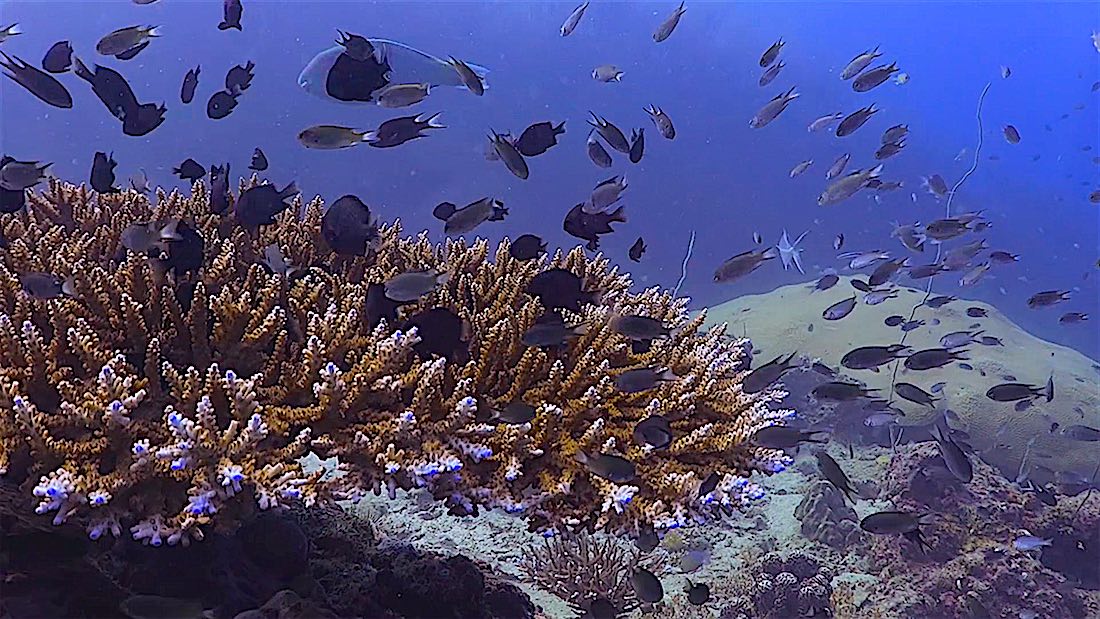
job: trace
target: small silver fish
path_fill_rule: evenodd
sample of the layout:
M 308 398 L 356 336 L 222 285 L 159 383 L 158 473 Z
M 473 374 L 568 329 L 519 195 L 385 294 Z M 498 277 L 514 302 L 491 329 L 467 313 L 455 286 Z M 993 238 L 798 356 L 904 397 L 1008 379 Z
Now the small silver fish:
M 427 83 L 419 84 L 390 84 L 376 94 L 377 103 L 380 107 L 389 108 L 399 108 L 414 105 L 424 100 L 431 93 L 432 85 Z
M 840 76 L 842 80 L 848 80 L 854 77 L 860 73 L 876 59 L 882 55 L 878 50 L 878 45 L 874 49 L 865 51 L 852 59 L 842 72 Z
M 830 180 L 838 176 L 843 172 L 851 157 L 850 153 L 844 153 L 838 157 L 830 167 L 826 174 L 826 180 Z
M 423 271 L 411 271 L 394 276 L 385 282 L 385 295 L 388 299 L 401 303 L 417 301 L 423 296 L 432 292 L 449 281 L 450 274 L 430 269 Z
M 657 29 L 653 35 L 653 40 L 658 43 L 662 42 L 669 38 L 678 24 L 682 15 L 686 12 L 683 0 L 677 9 L 675 9 Z
M 792 86 L 790 90 L 785 93 L 780 93 L 761 108 L 750 121 L 749 126 L 752 128 L 761 128 L 768 125 L 780 115 L 792 101 L 799 97 L 799 93 L 795 92 L 795 87 Z
M 813 121 L 808 125 L 807 130 L 809 132 L 816 132 L 829 127 L 843 118 L 845 113 L 841 112 L 838 112 L 830 115 L 823 116 Z
M 809 159 L 799 163 L 790 170 L 789 175 L 790 179 L 798 176 L 805 172 L 813 163 L 813 159 Z
M 590 3 L 586 1 L 574 9 L 572 13 L 568 17 L 560 28 L 560 35 L 563 37 L 569 36 L 575 29 L 579 23 Z
M 1014 549 L 1021 551 L 1029 551 L 1052 545 L 1053 538 L 1041 538 L 1034 536 L 1027 535 L 1018 537 L 1012 541 Z
M 617 67 L 613 65 L 601 65 L 594 68 L 591 75 L 594 80 L 605 83 L 614 82 L 621 82 L 621 78 L 625 73 Z

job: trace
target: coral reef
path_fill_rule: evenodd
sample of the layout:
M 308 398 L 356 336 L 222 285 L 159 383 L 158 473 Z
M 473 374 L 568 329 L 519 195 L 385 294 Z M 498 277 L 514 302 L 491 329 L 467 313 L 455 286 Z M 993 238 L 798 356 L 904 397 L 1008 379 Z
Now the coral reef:
M 128 538 L 97 544 L 71 528 L 42 532 L 15 531 L 0 527 L 0 542 L 4 549 L 4 594 L 0 600 L 0 615 L 14 619 L 49 617 L 116 617 L 121 602 L 136 596 L 176 599 L 206 609 L 214 619 L 230 619 L 244 612 L 246 617 L 318 618 L 329 617 L 496 619 L 534 619 L 535 608 L 523 592 L 462 555 L 443 556 L 416 550 L 403 543 L 376 547 L 368 523 L 331 504 L 266 512 L 244 523 L 232 536 L 212 532 L 203 543 L 157 550 Z
M 898 455 L 889 466 L 883 484 L 884 494 L 891 497 L 895 508 L 934 514 L 933 523 L 921 529 L 932 549 L 925 554 L 897 536 L 871 536 L 868 556 L 881 581 L 867 606 L 889 616 L 972 616 L 971 604 L 979 603 L 993 616 L 1017 616 L 1031 610 L 1044 617 L 1092 617 L 1096 611 L 1065 576 L 1042 561 L 1049 549 L 1026 552 L 1013 549 L 1012 540 L 1023 534 L 1052 537 L 1059 526 L 1064 528 L 1073 509 L 1065 500 L 1052 509 L 1045 506 L 1032 494 L 1025 494 L 988 465 L 975 460 L 973 479 L 969 484 L 958 483 L 946 470 L 935 446 L 925 443 L 899 448 Z M 1096 546 L 1082 546 L 1081 561 L 1097 561 Z M 1095 538 L 1097 520 L 1090 523 L 1083 519 L 1077 526 L 1093 527 L 1080 530 Z
M 0 472 L 25 493 L 26 503 L 0 506 L 3 511 L 32 509 L 59 524 L 78 523 L 94 538 L 124 531 L 151 545 L 181 545 L 271 507 L 422 487 L 458 515 L 476 514 L 480 505 L 525 514 L 533 530 L 585 527 L 635 531 L 644 522 L 665 529 L 729 512 L 762 493 L 747 476 L 781 469 L 782 454 L 746 445 L 750 433 L 791 414 L 769 408 L 784 392 L 741 393 L 745 347 L 685 311 L 685 301 L 657 288 L 631 293 L 631 280 L 599 256 L 589 260 L 581 249 L 524 263 L 510 257 L 506 240 L 493 252 L 486 241 L 430 243 L 426 235 L 404 238 L 399 224 L 383 226 L 363 256 L 340 255 L 326 245 L 321 199 L 295 204 L 255 231 L 244 230 L 229 213 L 215 214 L 203 185 L 196 184 L 191 196 L 157 191 L 155 204 L 134 191 L 104 196 L 54 179 L 42 194 L 28 194 L 27 210 L 0 218 L 7 249 L 0 250 Z M 586 332 L 559 348 L 526 347 L 520 339 L 542 313 L 540 298 L 524 292 L 533 278 L 553 266 L 580 276 L 585 291 L 599 292 L 599 304 L 581 304 L 564 316 Z M 428 268 L 449 274 L 446 283 L 388 316 L 381 283 L 401 273 Z M 641 352 L 610 327 L 616 314 L 642 314 L 663 321 L 673 332 Z M 620 485 L 593 474 L 576 457 L 580 452 L 622 455 L 636 464 L 636 477 Z M 653 413 L 668 417 L 676 440 L 658 451 L 632 441 L 632 426 Z M 629 369 L 666 366 L 678 377 L 636 394 L 615 389 L 614 378 Z M 536 409 L 526 425 L 485 423 L 490 413 L 518 400 Z M 339 474 L 304 473 L 298 458 L 309 451 L 341 461 Z M 146 251 L 130 251 L 135 237 L 168 224 L 174 233 Z M 716 489 L 700 497 L 699 484 L 714 471 L 721 476 Z M 33 275 L 52 284 L 32 294 L 24 278 Z M 240 185 L 242 192 L 257 185 L 255 178 Z M 456 328 L 439 327 L 443 314 Z
M 528 548 L 524 555 L 521 567 L 529 581 L 561 598 L 580 614 L 587 611 L 594 600 L 602 598 L 622 614 L 638 607 L 638 601 L 629 577 L 640 559 L 638 552 L 611 538 L 597 538 L 588 534 L 558 536 L 544 540 L 542 544 Z
M 837 548 L 847 548 L 860 541 L 862 537 L 857 514 L 847 503 L 842 493 L 826 480 L 817 480 L 807 490 L 805 496 L 794 511 L 794 515 L 801 523 L 801 533 L 809 539 Z
M 764 557 L 740 587 L 740 593 L 721 609 L 721 619 L 783 619 L 791 617 L 823 618 L 832 616 L 831 598 L 832 590 L 830 573 L 817 560 L 806 554 L 795 553 L 785 557 L 779 554 L 773 553 Z

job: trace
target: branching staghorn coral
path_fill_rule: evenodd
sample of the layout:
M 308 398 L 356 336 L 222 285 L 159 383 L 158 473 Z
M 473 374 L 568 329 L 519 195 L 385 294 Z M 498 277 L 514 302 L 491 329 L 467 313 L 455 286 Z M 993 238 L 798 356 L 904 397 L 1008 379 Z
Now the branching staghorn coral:
M 565 601 L 577 612 L 584 614 L 595 600 L 601 599 L 608 603 L 620 613 L 626 613 L 638 606 L 638 601 L 631 582 L 631 575 L 639 560 L 638 553 L 626 547 L 613 538 L 597 539 L 590 534 L 558 536 L 548 539 L 525 550 L 521 567 L 528 580 Z
M 743 394 L 744 346 L 685 312 L 685 301 L 655 288 L 633 294 L 630 279 L 599 256 L 589 260 L 580 248 L 526 263 L 511 258 L 506 240 L 493 251 L 486 241 L 431 243 L 425 234 L 404 238 L 399 223 L 381 227 L 379 243 L 365 256 L 340 256 L 329 250 L 320 232 L 324 210 L 320 199 L 294 206 L 251 234 L 226 215 L 213 214 L 201 184 L 190 197 L 158 191 L 155 206 L 135 191 L 105 196 L 54 180 L 43 194 L 29 195 L 28 211 L 0 218 L 0 230 L 11 245 L 0 252 L 0 478 L 21 485 L 36 512 L 85 525 L 93 537 L 129 528 L 133 536 L 156 545 L 201 539 L 204 525 L 232 526 L 257 508 L 424 487 L 456 514 L 476 514 L 480 505 L 525 514 L 532 529 L 673 527 L 730 511 L 763 493 L 747 476 L 780 469 L 782 454 L 746 444 L 752 432 L 791 413 L 768 408 L 785 393 Z M 586 332 L 556 350 L 526 347 L 520 339 L 543 311 L 539 299 L 524 292 L 533 277 L 550 266 L 570 270 L 602 298 L 566 319 L 586 325 Z M 431 268 L 450 273 L 443 287 L 400 309 L 397 324 L 370 324 L 369 289 L 402 272 Z M 121 242 L 128 225 L 178 220 L 195 231 L 202 247 L 187 269 L 169 241 L 166 254 L 129 252 Z M 404 323 L 410 316 L 444 307 L 465 321 L 464 352 L 449 359 L 427 352 L 418 329 Z M 610 327 L 613 315 L 649 315 L 674 329 L 641 354 Z M 637 476 L 620 485 L 596 476 L 576 460 L 580 452 L 618 454 L 636 463 Z M 612 378 L 630 368 L 669 367 L 678 377 L 639 394 L 616 391 Z M 653 413 L 668 417 L 675 438 L 666 450 L 640 445 L 631 437 L 635 424 Z M 20 277 L 37 271 L 68 281 L 67 294 L 45 299 L 23 292 Z M 536 408 L 535 418 L 523 425 L 485 423 L 485 413 L 518 400 Z M 343 475 L 330 479 L 303 472 L 298 458 L 310 451 L 339 458 Z M 272 272 L 259 264 L 272 243 L 297 271 Z M 713 472 L 720 478 L 712 492 L 699 493 L 700 484 Z

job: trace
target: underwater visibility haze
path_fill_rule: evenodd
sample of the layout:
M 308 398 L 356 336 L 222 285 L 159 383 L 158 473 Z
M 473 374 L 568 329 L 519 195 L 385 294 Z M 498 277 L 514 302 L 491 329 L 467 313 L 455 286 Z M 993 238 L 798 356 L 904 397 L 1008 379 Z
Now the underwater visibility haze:
M 0 1 L 0 430 L 0 617 L 228 617 L 664 618 L 919 617 L 1080 618 L 1100 616 L 1100 271 L 1100 18 L 1095 2 L 340 2 L 237 0 L 18 1 Z

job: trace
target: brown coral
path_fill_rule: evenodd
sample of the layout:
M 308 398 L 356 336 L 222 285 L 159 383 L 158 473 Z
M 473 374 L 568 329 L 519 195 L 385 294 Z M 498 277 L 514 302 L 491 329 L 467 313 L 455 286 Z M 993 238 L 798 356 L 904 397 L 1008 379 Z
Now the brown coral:
M 425 234 L 405 239 L 398 224 L 383 227 L 377 248 L 365 256 L 339 256 L 328 249 L 320 233 L 323 205 L 319 199 L 290 209 L 252 235 L 211 209 L 201 184 L 190 197 L 158 191 L 155 205 L 134 191 L 105 196 L 54 180 L 43 194 L 29 195 L 28 211 L 0 218 L 0 229 L 11 245 L 0 253 L 0 469 L 59 523 L 70 519 L 85 524 L 94 537 L 129 526 L 134 536 L 154 544 L 199 538 L 210 522 L 231 525 L 248 512 L 292 502 L 424 486 L 456 514 L 476 513 L 478 506 L 498 507 L 528 515 L 532 528 L 673 526 L 735 508 L 761 492 L 746 479 L 754 471 L 772 472 L 778 453 L 749 447 L 744 441 L 754 430 L 787 414 L 768 408 L 783 392 L 741 393 L 742 347 L 717 328 L 703 331 L 704 316 L 689 317 L 682 301 L 659 289 L 630 292 L 631 280 L 599 256 L 589 260 L 580 248 L 536 261 L 514 261 L 504 240 L 493 252 L 486 241 L 431 243 Z M 369 288 L 405 271 L 432 268 L 451 274 L 444 287 L 401 309 L 403 318 L 444 307 L 469 325 L 464 354 L 448 359 L 428 352 L 408 323 L 369 325 Z M 558 351 L 526 347 L 519 340 L 542 311 L 538 299 L 525 293 L 526 283 L 547 266 L 567 269 L 603 298 L 569 319 L 587 325 L 586 333 Z M 177 220 L 200 242 L 197 255 L 184 255 L 171 241 L 159 257 L 124 250 L 121 235 L 133 223 Z M 676 329 L 640 354 L 609 327 L 614 313 L 651 315 Z M 621 486 L 591 474 L 574 458 L 581 451 L 619 454 L 637 463 L 637 478 Z M 615 390 L 612 378 L 628 368 L 667 366 L 680 378 L 634 395 Z M 630 436 L 634 423 L 657 412 L 670 419 L 676 440 L 664 451 L 635 444 Z M 44 300 L 23 293 L 19 277 L 32 271 L 72 280 L 72 294 Z M 519 399 L 536 408 L 536 417 L 525 425 L 485 424 L 475 414 Z M 343 475 L 334 480 L 304 473 L 297 459 L 310 450 L 340 459 Z M 272 243 L 299 272 L 284 276 L 258 264 Z M 699 498 L 699 484 L 714 470 L 723 476 L 715 491 Z
M 557 536 L 526 549 L 521 566 L 528 580 L 564 600 L 576 611 L 584 613 L 595 600 L 600 599 L 610 603 L 618 613 L 625 613 L 637 607 L 638 601 L 631 583 L 631 574 L 639 559 L 638 553 L 612 538 L 599 539 L 586 534 Z

